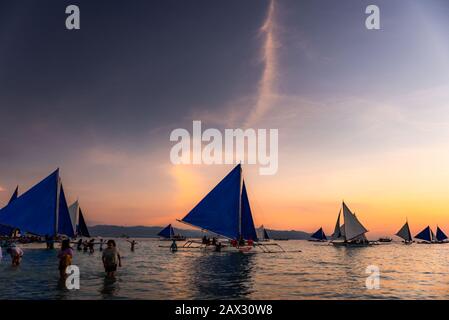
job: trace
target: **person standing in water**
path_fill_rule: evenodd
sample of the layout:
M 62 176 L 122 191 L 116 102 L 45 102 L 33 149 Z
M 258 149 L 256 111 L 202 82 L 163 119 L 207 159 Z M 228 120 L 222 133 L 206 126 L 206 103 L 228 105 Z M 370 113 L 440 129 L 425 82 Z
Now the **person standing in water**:
M 104 240 L 102 239 L 100 239 L 100 244 L 99 251 L 103 251 L 103 246 Z
M 12 261 L 12 266 L 19 266 L 24 253 L 23 254 L 23 250 L 17 246 L 16 246 L 13 242 L 7 250 L 7 253 L 9 253 L 11 257 Z
M 171 245 L 170 250 L 172 252 L 176 252 L 178 249 L 177 244 L 175 239 L 174 239 Z
M 60 278 L 64 280 L 67 276 L 66 271 L 67 267 L 71 265 L 74 252 L 70 245 L 70 239 L 66 239 L 62 241 L 61 246 L 60 252 L 58 253 L 59 265 Z
M 102 259 L 106 274 L 107 278 L 111 278 L 115 277 L 115 273 L 117 270 L 117 266 L 121 267 L 122 266 L 121 261 L 121 257 L 119 252 L 117 248 L 116 249 L 116 244 L 114 240 L 108 240 L 107 243 L 107 248 L 103 250 Z
M 90 253 L 94 253 L 94 249 L 95 239 L 91 239 L 88 244 L 89 250 Z
M 79 251 L 83 250 L 82 249 L 83 242 L 81 238 L 80 238 L 77 243 L 77 250 Z
M 135 245 L 138 243 L 134 240 L 130 241 L 131 240 L 126 240 L 131 244 L 131 248 L 130 248 L 133 253 L 135 250 Z

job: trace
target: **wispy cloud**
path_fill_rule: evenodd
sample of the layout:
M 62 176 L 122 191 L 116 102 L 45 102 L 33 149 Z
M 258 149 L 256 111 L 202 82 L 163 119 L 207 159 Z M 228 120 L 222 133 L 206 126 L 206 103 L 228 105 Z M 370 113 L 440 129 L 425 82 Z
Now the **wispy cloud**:
M 278 65 L 277 60 L 277 49 L 279 45 L 277 37 L 276 4 L 276 0 L 271 0 L 270 3 L 266 19 L 260 30 L 264 40 L 262 51 L 262 57 L 264 64 L 264 68 L 261 79 L 259 83 L 257 101 L 246 122 L 246 126 L 251 126 L 258 122 L 269 110 L 273 105 L 274 100 L 276 96 L 275 91 L 275 83 L 277 79 L 277 69 Z
M 1 185 L 0 188 L 0 192 L 2 192 L 6 191 Z

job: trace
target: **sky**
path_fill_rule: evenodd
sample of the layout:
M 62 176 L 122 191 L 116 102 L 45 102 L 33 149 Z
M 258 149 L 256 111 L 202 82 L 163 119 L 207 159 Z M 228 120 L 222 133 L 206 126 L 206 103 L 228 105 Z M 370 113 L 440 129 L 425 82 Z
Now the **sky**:
M 22 1 L 0 0 L 0 205 L 6 203 L 17 185 L 22 193 L 59 167 L 69 201 L 79 200 L 89 224 L 165 225 L 183 217 L 232 169 L 232 165 L 173 165 L 170 161 L 170 133 L 179 127 L 192 131 L 192 121 L 201 120 L 204 128 L 273 128 L 279 130 L 279 170 L 275 176 L 260 176 L 257 165 L 244 165 L 244 174 L 256 224 L 273 229 L 294 229 L 312 232 L 322 226 L 328 234 L 332 232 L 342 200 L 353 210 L 372 235 L 394 234 L 408 218 L 413 233 L 429 225 L 449 229 L 449 44 L 446 39 L 449 29 L 449 3 L 444 0 L 365 1 L 361 0 L 227 0 L 75 1 L 81 12 L 81 30 L 65 30 L 65 9 L 72 1 Z M 381 30 L 367 30 L 365 8 L 374 3 L 380 7 Z

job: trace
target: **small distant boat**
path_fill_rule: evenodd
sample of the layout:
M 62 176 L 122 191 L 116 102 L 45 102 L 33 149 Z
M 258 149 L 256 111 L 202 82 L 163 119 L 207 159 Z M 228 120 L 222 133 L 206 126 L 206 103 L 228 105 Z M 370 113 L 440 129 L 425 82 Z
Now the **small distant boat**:
M 368 231 L 361 223 L 358 219 L 355 214 L 351 212 L 347 205 L 343 202 L 338 216 L 331 243 L 335 246 L 346 246 L 353 247 L 367 246 L 372 244 L 367 240 L 365 235 Z M 342 211 L 343 211 L 344 224 L 340 226 L 340 219 Z
M 383 243 L 388 243 L 392 242 L 392 238 L 386 237 L 382 237 L 378 239 L 378 242 Z
M 175 233 L 174 229 L 170 223 L 169 225 L 159 232 L 158 235 L 160 236 L 160 240 L 163 241 L 174 241 L 172 240 L 179 241 L 185 241 L 186 239 L 185 237 Z
M 263 225 L 256 230 L 256 231 L 259 241 L 269 241 L 272 239 L 269 236 L 267 231 Z
M 75 237 L 86 237 L 90 238 L 90 234 L 86 223 L 84 217 L 83 213 L 79 204 L 79 201 L 77 200 L 69 207 L 69 211 L 70 217 L 74 231 Z
M 403 239 L 403 242 L 406 244 L 411 244 L 413 243 L 413 239 L 411 234 L 408 222 L 407 220 L 406 222 L 403 226 L 395 235 Z
M 424 244 L 430 244 L 434 242 L 435 240 L 435 236 L 433 232 L 430 227 L 431 226 L 427 226 L 427 227 L 415 236 L 415 238 L 420 240 L 422 240 L 417 243 Z
M 436 238 L 436 242 L 434 243 L 440 244 L 444 244 L 449 243 L 447 235 L 437 226 Z
M 312 238 L 307 241 L 318 242 L 326 242 L 327 240 L 327 238 L 322 228 L 322 227 L 310 236 Z

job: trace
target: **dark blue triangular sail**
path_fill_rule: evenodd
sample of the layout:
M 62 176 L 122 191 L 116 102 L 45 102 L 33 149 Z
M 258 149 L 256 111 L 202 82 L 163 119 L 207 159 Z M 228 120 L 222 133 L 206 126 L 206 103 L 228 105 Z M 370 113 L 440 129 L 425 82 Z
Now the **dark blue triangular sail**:
M 15 200 L 6 207 L 0 210 L 0 224 L 2 224 L 19 229 L 22 233 L 26 232 L 42 236 L 47 235 L 55 235 L 56 229 L 56 213 L 57 193 L 59 174 L 59 170 L 57 170 Z
M 90 234 L 82 212 L 81 208 L 79 208 L 79 220 L 77 228 L 77 235 L 80 236 L 86 237 L 90 237 Z
M 69 237 L 73 237 L 75 236 L 74 231 L 70 217 L 70 216 L 66 199 L 63 187 L 61 184 L 60 189 L 59 201 L 58 220 L 58 234 L 65 235 Z
M 237 239 L 239 236 L 239 211 L 241 176 L 241 166 L 238 165 L 209 193 L 182 219 L 183 222 L 209 231 L 231 239 Z
M 311 237 L 312 238 L 319 240 L 327 240 L 327 238 L 322 228 L 319 229 L 319 230 L 314 233 Z
M 425 228 L 425 229 L 415 236 L 415 238 L 426 241 L 431 242 L 432 240 L 430 227 L 429 226 Z
M 438 227 L 437 226 L 436 239 L 439 241 L 443 241 L 447 239 L 448 239 L 448 238 L 444 232 Z
M 169 225 L 159 232 L 158 235 L 164 238 L 169 239 L 173 238 L 174 234 L 174 230 L 171 224 L 169 224 Z
M 241 202 L 241 230 L 242 236 L 244 240 L 251 240 L 256 241 L 258 240 L 256 231 L 253 220 L 249 201 L 245 184 L 243 181 L 242 191 Z

